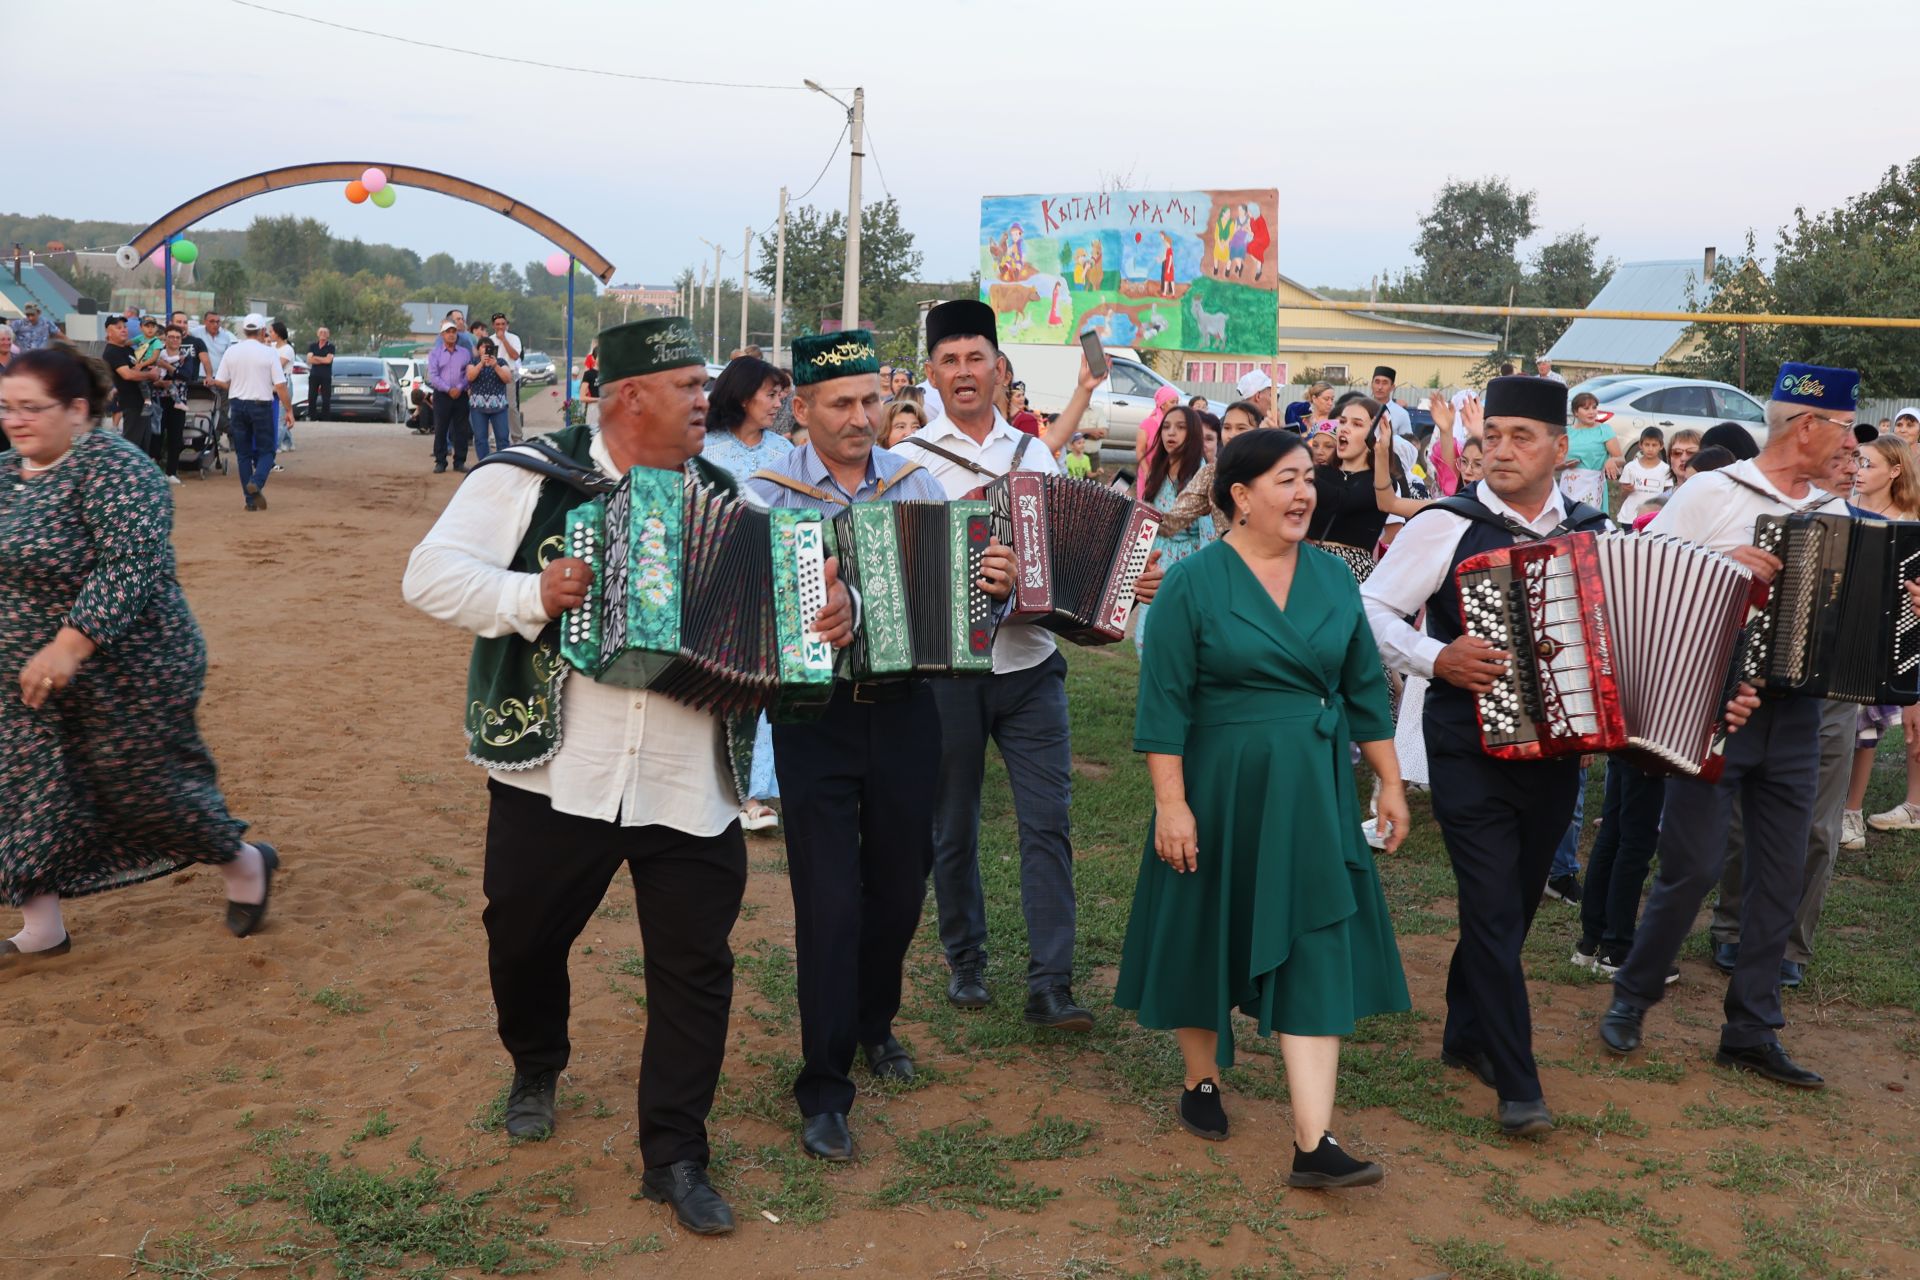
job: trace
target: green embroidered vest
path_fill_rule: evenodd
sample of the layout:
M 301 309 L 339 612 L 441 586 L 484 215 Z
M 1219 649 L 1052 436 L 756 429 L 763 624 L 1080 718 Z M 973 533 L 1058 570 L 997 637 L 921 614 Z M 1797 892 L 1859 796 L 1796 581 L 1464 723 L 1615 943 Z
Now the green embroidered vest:
M 571 668 L 560 658 L 557 619 L 531 643 L 518 633 L 476 639 L 470 660 L 465 721 L 469 761 L 492 770 L 517 771 L 549 764 L 561 745 L 561 701 L 564 682 Z M 546 478 L 524 537 L 508 567 L 516 573 L 538 573 L 562 553 L 567 512 L 591 499 L 562 480 Z M 726 751 L 738 798 L 745 803 L 752 756 L 755 716 L 749 715 L 726 721 Z M 547 437 L 547 442 L 574 462 L 591 469 L 595 466 L 590 451 L 595 432 L 584 425 L 567 427 Z M 733 477 L 696 455 L 690 462 L 704 481 L 730 494 L 739 492 Z

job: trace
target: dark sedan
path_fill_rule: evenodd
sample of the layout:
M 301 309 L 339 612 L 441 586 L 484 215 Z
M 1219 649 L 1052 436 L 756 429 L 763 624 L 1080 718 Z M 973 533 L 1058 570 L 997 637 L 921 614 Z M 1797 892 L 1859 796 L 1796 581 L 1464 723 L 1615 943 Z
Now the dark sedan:
M 403 394 L 386 361 L 373 357 L 338 357 L 333 364 L 332 416 L 341 419 L 357 417 L 395 423 L 403 422 L 408 415 Z

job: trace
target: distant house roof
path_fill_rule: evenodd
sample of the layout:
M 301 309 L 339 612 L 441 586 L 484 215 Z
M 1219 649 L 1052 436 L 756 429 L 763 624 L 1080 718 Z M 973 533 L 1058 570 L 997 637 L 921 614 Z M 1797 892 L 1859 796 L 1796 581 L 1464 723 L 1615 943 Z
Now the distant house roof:
M 437 334 L 447 312 L 458 309 L 471 320 L 466 304 L 455 302 L 402 303 L 402 309 L 408 319 L 408 333 L 413 334 Z
M 1572 364 L 1634 369 L 1654 369 L 1680 341 L 1688 325 L 1678 321 L 1642 321 L 1576 318 L 1547 353 L 1547 358 Z M 1689 309 L 1688 290 L 1692 285 L 1701 303 L 1707 299 L 1698 286 L 1702 265 L 1699 258 L 1622 263 L 1587 307 L 1591 310 L 1679 312 Z M 1733 259 L 1732 266 L 1739 267 L 1743 260 Z
M 17 318 L 24 314 L 24 307 L 29 301 L 36 302 L 47 317 L 57 322 L 63 322 L 75 309 L 76 297 L 63 281 L 37 264 L 22 264 L 20 281 L 16 285 L 10 264 L 0 270 L 0 317 Z

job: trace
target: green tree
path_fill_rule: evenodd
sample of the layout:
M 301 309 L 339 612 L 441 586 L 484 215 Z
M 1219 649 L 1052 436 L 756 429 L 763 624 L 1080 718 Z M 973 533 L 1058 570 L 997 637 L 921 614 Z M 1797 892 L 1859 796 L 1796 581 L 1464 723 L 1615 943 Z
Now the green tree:
M 845 219 L 842 211 L 823 212 L 810 205 L 789 211 L 786 238 L 785 284 L 789 333 L 819 332 L 823 321 L 839 318 L 846 248 Z M 907 284 L 920 269 L 922 256 L 914 246 L 914 236 L 901 222 L 897 202 L 890 198 L 862 209 L 860 291 L 862 319 L 873 320 L 886 308 L 886 299 Z M 775 238 L 770 234 L 761 238 L 753 280 L 770 293 L 775 283 Z
M 1429 211 L 1420 219 L 1420 235 L 1412 247 L 1420 265 L 1403 274 L 1386 289 L 1387 300 L 1475 305 L 1504 305 L 1517 290 L 1523 273 L 1517 256 L 1518 245 L 1538 230 L 1534 215 L 1537 196 L 1532 192 L 1516 193 L 1503 176 L 1471 181 L 1449 181 L 1442 187 Z M 1432 322 L 1457 325 L 1457 321 L 1437 314 Z
M 1688 327 L 1682 343 L 1683 356 L 1676 362 L 1676 371 L 1684 375 L 1727 382 L 1764 397 L 1787 347 L 1789 331 L 1798 334 L 1791 341 L 1803 341 L 1806 330 L 1790 331 L 1774 326 L 1713 323 Z M 1746 233 L 1744 257 L 1719 257 L 1712 279 L 1705 288 L 1691 285 L 1686 310 L 1725 314 L 1763 314 L 1788 310 L 1778 305 L 1774 284 L 1757 266 L 1757 237 L 1751 229 Z M 1744 350 L 1745 378 L 1741 375 Z
M 271 217 L 256 217 L 248 228 L 247 261 L 254 272 L 265 275 L 290 290 L 313 272 L 327 267 L 332 260 L 334 242 L 325 223 L 318 219 L 284 215 Z
M 1616 265 L 1612 259 L 1597 264 L 1593 253 L 1598 239 L 1581 229 L 1563 234 L 1534 250 L 1514 296 L 1518 306 L 1575 309 L 1586 307 L 1611 275 Z M 1509 352 L 1527 354 L 1535 358 L 1546 352 L 1573 321 L 1566 319 L 1514 317 L 1507 346 Z
M 214 293 L 216 308 L 229 315 L 242 311 L 245 306 L 250 283 L 249 273 L 245 265 L 236 259 L 222 258 L 215 261 L 202 273 L 204 286 Z

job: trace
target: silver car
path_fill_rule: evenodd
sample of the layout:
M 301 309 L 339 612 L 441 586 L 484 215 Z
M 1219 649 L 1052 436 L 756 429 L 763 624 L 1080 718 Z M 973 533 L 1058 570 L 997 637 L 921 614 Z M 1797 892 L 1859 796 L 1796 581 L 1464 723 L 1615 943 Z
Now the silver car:
M 1178 404 L 1186 405 L 1192 396 L 1145 365 L 1111 356 L 1109 376 L 1094 393 L 1086 420 L 1104 426 L 1109 434 L 1099 443 L 1104 462 L 1132 466 L 1134 445 L 1143 421 L 1154 411 L 1156 395 L 1162 387 L 1172 387 L 1178 394 Z M 1217 415 L 1223 412 L 1225 405 L 1209 400 L 1206 410 Z
M 1569 390 L 1572 395 L 1590 391 L 1599 401 L 1599 421 L 1613 428 L 1626 457 L 1632 457 L 1641 431 L 1651 425 L 1670 438 L 1677 430 L 1690 429 L 1702 432 L 1723 422 L 1734 422 L 1746 429 L 1759 445 L 1764 445 L 1767 432 L 1763 405 L 1737 387 L 1721 382 L 1661 376 L 1609 375 L 1584 381 Z

